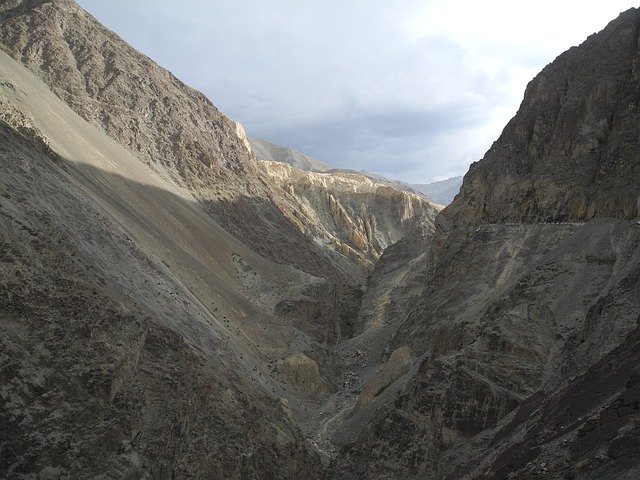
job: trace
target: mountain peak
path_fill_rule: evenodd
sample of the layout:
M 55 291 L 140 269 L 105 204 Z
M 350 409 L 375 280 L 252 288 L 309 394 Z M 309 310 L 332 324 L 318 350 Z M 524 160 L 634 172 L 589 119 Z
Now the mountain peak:
M 640 199 L 640 186 L 635 180 L 640 177 L 640 139 L 636 133 L 640 119 L 640 95 L 638 35 L 640 20 L 640 9 L 630 9 L 613 21 L 602 31 L 561 55 L 530 82 L 519 110 L 481 161 L 472 165 L 464 181 L 460 196 L 444 212 L 445 216 L 458 222 L 473 223 L 564 221 L 583 221 L 598 217 L 633 218 L 637 216 Z

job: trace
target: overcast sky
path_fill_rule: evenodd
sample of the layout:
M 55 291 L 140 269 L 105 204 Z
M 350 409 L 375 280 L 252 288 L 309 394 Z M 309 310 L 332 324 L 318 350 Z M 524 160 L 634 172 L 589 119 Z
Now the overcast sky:
M 470 163 L 480 159 L 518 108 L 527 82 L 556 56 L 602 28 L 620 12 L 636 5 L 622 0 L 579 1 L 575 0 L 502 1 L 422 0 L 114 0 L 79 0 L 79 4 L 134 46 L 192 86 L 204 92 L 225 114 L 242 123 L 249 135 L 291 147 L 337 166 L 373 172 L 414 183 L 423 183 L 465 173 Z

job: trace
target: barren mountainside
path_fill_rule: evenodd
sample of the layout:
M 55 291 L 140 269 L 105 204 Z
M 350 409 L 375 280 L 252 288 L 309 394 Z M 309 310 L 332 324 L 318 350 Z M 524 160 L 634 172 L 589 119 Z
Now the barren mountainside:
M 70 0 L 0 0 L 0 477 L 10 479 L 161 478 L 192 479 L 399 479 L 472 480 L 534 479 L 627 480 L 640 478 L 640 258 L 638 121 L 640 9 L 628 10 L 599 33 L 555 59 L 529 85 L 520 109 L 482 160 L 472 166 L 455 201 L 442 211 L 422 195 L 369 175 L 345 171 L 311 171 L 267 159 L 258 161 L 240 126 L 220 113 L 211 102 L 125 43 Z
M 369 406 L 346 417 L 345 431 L 365 421 L 358 437 L 345 441 L 333 465 L 333 478 L 536 479 L 630 479 L 640 475 L 640 427 L 637 355 L 640 312 L 640 225 L 635 222 L 639 157 L 633 153 L 638 139 L 634 96 L 640 86 L 634 67 L 638 52 L 637 35 L 640 12 L 634 9 L 621 15 L 602 32 L 557 58 L 528 87 L 522 107 L 484 159 L 471 167 L 458 197 L 440 214 L 435 234 L 427 239 L 407 237 L 384 253 L 368 283 L 355 332 L 366 335 L 372 325 L 391 330 L 386 351 L 395 352 L 408 348 L 415 361 L 390 378 L 384 362 L 362 386 Z
M 582 44 L 562 54 L 529 83 L 519 110 L 481 161 L 472 165 L 465 178 L 461 194 L 444 214 L 455 223 L 535 222 L 540 221 L 581 221 L 601 217 L 633 219 L 640 215 L 639 157 L 640 141 L 636 132 L 640 117 L 639 46 L 638 42 L 639 20 L 636 10 L 632 9 L 616 18 L 601 33 L 592 35 Z
M 129 149 L 140 159 L 170 181 L 187 187 L 199 201 L 205 203 L 209 214 L 235 236 L 263 255 L 279 263 L 291 264 L 312 274 L 329 277 L 338 284 L 358 284 L 363 282 L 367 272 L 366 268 L 315 238 L 307 235 L 308 229 L 299 223 L 297 206 L 284 198 L 282 190 L 269 184 L 258 167 L 242 127 L 222 114 L 205 96 L 189 87 L 106 29 L 71 0 L 55 0 L 47 2 L 4 2 L 1 6 L 5 18 L 0 28 L 2 48 L 42 78 L 57 95 L 86 120 L 104 130 L 106 134 Z
M 282 187 L 298 207 L 298 219 L 310 230 L 314 231 L 313 236 L 335 245 L 337 250 L 371 268 L 385 249 L 413 231 L 431 231 L 439 207 L 420 195 L 391 187 L 361 174 L 337 170 L 324 173 L 304 171 L 285 163 L 262 161 L 258 167 L 265 171 L 272 183 Z

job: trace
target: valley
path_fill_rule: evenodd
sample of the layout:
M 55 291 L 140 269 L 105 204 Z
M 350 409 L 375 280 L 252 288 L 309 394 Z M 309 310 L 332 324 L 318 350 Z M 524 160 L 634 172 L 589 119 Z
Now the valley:
M 366 174 L 338 169 L 273 144 L 248 139 L 241 125 L 223 115 L 209 100 L 121 40 L 71 0 L 11 0 L 0 3 L 0 441 L 0 476 L 7 479 L 62 478 L 387 479 L 630 479 L 640 475 L 640 188 L 638 79 L 640 10 L 630 9 L 585 42 L 561 55 L 530 83 L 520 109 L 482 160 L 473 164 L 453 202 L 443 208 L 410 186 Z M 449 197 L 456 181 L 441 186 Z

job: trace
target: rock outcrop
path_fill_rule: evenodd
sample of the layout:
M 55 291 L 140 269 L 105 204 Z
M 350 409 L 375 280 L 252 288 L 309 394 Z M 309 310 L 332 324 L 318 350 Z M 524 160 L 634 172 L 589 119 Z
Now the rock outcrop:
M 386 248 L 414 230 L 431 230 L 439 207 L 419 194 L 395 188 L 362 174 L 337 170 L 325 173 L 304 171 L 285 163 L 263 161 L 259 165 L 275 185 L 282 187 L 287 193 L 288 200 L 296 206 L 296 217 L 309 235 L 369 269 L 373 268 L 375 262 Z
M 332 465 L 333 478 L 391 479 L 396 478 L 473 479 L 535 478 L 576 479 L 633 478 L 640 469 L 637 448 L 639 419 L 635 389 L 638 323 L 640 311 L 640 226 L 636 223 L 639 168 L 636 104 L 640 82 L 635 75 L 640 9 L 623 13 L 602 32 L 559 57 L 529 85 L 521 109 L 482 161 L 472 166 L 455 201 L 441 213 L 435 235 L 425 238 L 407 236 L 384 253 L 367 285 L 353 343 L 361 338 L 371 342 L 381 367 L 365 371 L 357 386 L 365 395 L 376 382 L 376 371 L 383 371 L 387 352 L 410 347 L 414 363 L 366 405 L 361 402 L 343 417 L 343 430 L 333 437 L 342 447 Z
M 638 216 L 640 166 L 637 159 L 640 154 L 640 141 L 636 132 L 640 117 L 638 68 L 640 60 L 638 45 L 639 17 L 637 10 L 633 9 L 622 14 L 597 35 L 592 35 L 581 45 L 562 54 L 529 83 L 519 110 L 481 161 L 472 165 L 465 178 L 461 193 L 444 213 L 454 224 L 474 224 L 504 222 L 534 222 L 581 221 L 604 217 L 632 219 Z

